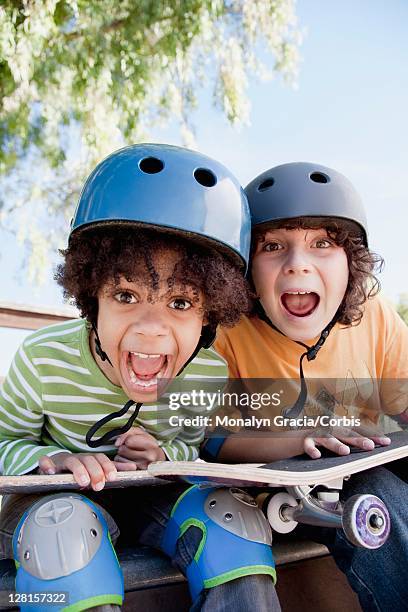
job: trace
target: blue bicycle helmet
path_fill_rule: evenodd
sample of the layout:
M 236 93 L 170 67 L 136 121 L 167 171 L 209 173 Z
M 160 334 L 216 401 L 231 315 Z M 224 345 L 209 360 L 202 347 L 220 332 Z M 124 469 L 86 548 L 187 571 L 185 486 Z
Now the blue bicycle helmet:
M 86 181 L 71 224 L 71 234 L 102 224 L 125 224 L 130 223 L 192 238 L 208 245 L 222 252 L 246 269 L 248 263 L 250 242 L 250 217 L 247 199 L 241 186 L 232 173 L 223 165 L 204 155 L 185 148 L 161 144 L 136 144 L 114 152 L 97 166 Z

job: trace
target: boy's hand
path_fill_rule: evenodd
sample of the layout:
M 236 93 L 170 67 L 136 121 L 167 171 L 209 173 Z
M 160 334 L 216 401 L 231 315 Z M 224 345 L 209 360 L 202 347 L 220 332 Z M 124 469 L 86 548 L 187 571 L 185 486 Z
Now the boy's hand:
M 304 452 L 312 458 L 316 459 L 321 457 L 321 453 L 317 447 L 317 445 L 321 446 L 341 456 L 350 454 L 350 445 L 365 451 L 369 451 L 374 449 L 376 444 L 383 446 L 387 446 L 391 443 L 391 439 L 383 434 L 368 426 L 363 427 L 354 429 L 348 429 L 339 427 L 333 429 L 330 435 L 321 437 L 313 436 L 309 435 L 304 438 L 303 444 Z
M 130 462 L 137 467 L 132 469 L 146 470 L 149 464 L 155 461 L 166 460 L 166 455 L 159 446 L 155 438 L 140 428 L 132 427 L 129 431 L 121 435 L 116 439 L 115 444 L 118 448 L 118 454 L 114 457 L 115 464 L 119 470 L 126 469 L 126 465 Z
M 90 485 L 93 490 L 98 491 L 104 488 L 105 482 L 115 480 L 117 471 L 115 464 L 105 455 L 101 453 L 77 453 L 73 454 L 65 452 L 61 452 L 50 457 L 44 456 L 39 459 L 39 467 L 38 472 L 41 474 L 54 474 L 66 472 L 71 472 L 76 482 L 82 487 L 86 487 Z

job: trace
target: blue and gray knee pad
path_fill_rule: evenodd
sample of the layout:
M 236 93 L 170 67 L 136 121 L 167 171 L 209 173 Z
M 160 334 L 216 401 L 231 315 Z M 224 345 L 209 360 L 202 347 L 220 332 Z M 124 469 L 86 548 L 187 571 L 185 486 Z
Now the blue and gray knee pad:
M 99 509 L 86 497 L 76 494 L 63 494 L 47 496 L 34 504 L 22 517 L 15 531 L 13 539 L 13 550 L 17 568 L 16 583 L 16 593 L 20 594 L 21 610 L 35 612 L 66 610 L 70 612 L 79 612 L 99 605 L 110 604 L 122 605 L 124 595 L 124 586 L 122 572 L 110 539 L 108 528 L 105 520 Z M 52 597 L 53 605 L 49 605 Z M 67 595 L 57 596 L 62 593 Z
M 202 538 L 194 557 L 186 571 L 193 601 L 202 590 L 214 587 L 240 577 L 257 574 L 270 575 L 275 583 L 276 579 L 275 566 L 271 549 L 272 539 L 270 526 L 264 515 L 255 502 L 247 493 L 238 489 L 214 488 L 201 488 L 195 485 L 183 493 L 174 506 L 163 539 L 162 548 L 171 558 L 175 557 L 178 539 L 192 526 L 197 527 L 202 531 Z

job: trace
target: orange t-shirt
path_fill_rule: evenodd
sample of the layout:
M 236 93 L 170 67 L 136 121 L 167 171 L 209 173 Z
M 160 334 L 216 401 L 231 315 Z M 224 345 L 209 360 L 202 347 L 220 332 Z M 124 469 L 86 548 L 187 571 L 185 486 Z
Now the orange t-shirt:
M 408 406 L 408 328 L 390 303 L 377 296 L 366 303 L 363 317 L 359 325 L 346 328 L 336 324 L 314 361 L 303 360 L 303 368 L 308 390 L 308 402 L 305 408 L 306 414 L 331 413 L 342 415 L 357 415 L 363 413 L 376 422 L 379 412 L 391 415 L 401 414 Z M 230 377 L 244 379 L 262 379 L 264 388 L 267 379 L 278 383 L 277 379 L 292 379 L 294 388 L 285 398 L 283 407 L 293 405 L 299 392 L 299 359 L 306 349 L 277 331 L 257 317 L 244 317 L 238 325 L 231 329 L 220 328 L 214 348 L 228 361 Z M 255 381 L 246 380 L 245 385 L 253 390 Z

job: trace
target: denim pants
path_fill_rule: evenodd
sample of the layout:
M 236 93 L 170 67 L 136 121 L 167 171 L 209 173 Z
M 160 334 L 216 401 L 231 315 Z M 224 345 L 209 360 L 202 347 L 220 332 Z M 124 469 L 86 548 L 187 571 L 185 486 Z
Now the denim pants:
M 170 514 L 175 502 L 186 487 L 185 485 L 171 485 L 146 488 L 110 489 L 98 493 L 87 491 L 80 491 L 100 507 L 108 526 L 112 541 L 117 549 L 124 545 L 129 546 L 140 544 L 160 549 L 163 536 Z M 273 582 L 269 575 L 252 575 L 243 577 L 203 591 L 192 604 L 191 611 L 218 612 L 245 612 L 252 610 L 259 612 L 280 612 L 280 607 Z M 15 528 L 23 513 L 44 495 L 19 495 L 6 495 L 3 499 L 0 517 L 0 558 L 13 558 L 12 539 Z M 185 575 L 187 567 L 191 562 L 201 542 L 202 534 L 198 527 L 191 526 L 179 540 L 175 556 L 172 561 Z
M 406 481 L 407 461 L 398 462 L 357 474 L 344 483 L 341 499 L 344 501 L 353 495 L 367 493 L 376 495 L 382 499 L 387 506 L 391 519 L 391 532 L 388 540 L 380 549 L 372 550 L 356 547 L 346 539 L 343 530 L 299 525 L 296 530 L 297 535 L 325 544 L 329 549 L 337 565 L 345 574 L 351 586 L 358 596 L 362 609 L 366 612 L 403 612 L 408 610 L 408 485 Z

